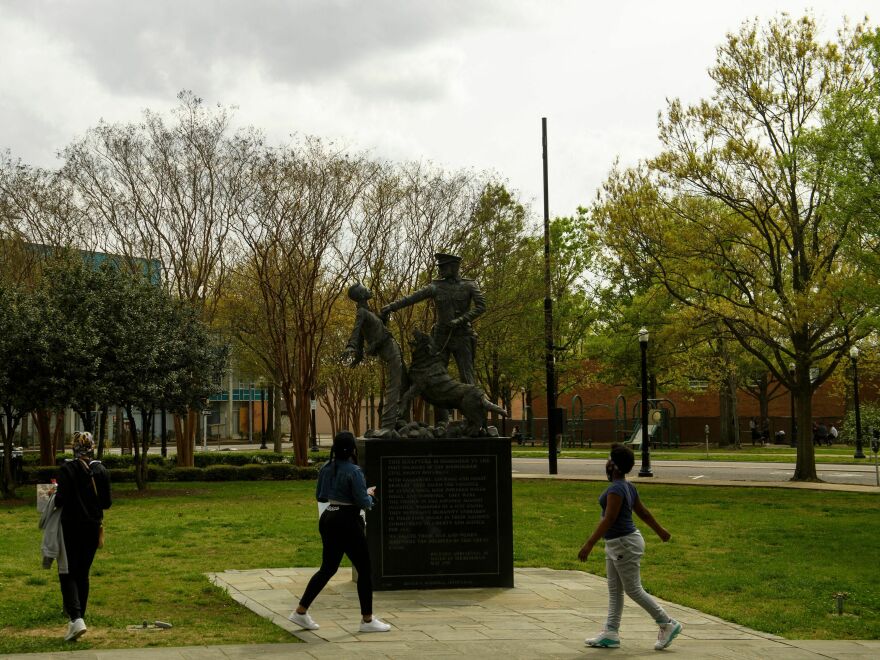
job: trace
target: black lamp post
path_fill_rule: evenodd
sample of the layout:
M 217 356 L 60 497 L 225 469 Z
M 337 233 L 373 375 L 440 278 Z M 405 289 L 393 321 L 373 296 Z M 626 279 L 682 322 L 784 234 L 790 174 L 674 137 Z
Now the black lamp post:
M 857 364 L 859 354 L 859 350 L 856 346 L 852 346 L 849 353 L 852 362 L 853 370 L 854 403 L 856 430 L 856 446 L 854 458 L 866 458 L 863 452 L 862 437 L 862 432 L 860 412 L 859 387 Z
M 652 477 L 653 473 L 651 469 L 648 427 L 648 387 L 647 364 L 647 352 L 649 337 L 649 333 L 647 329 L 643 327 L 638 331 L 638 338 L 640 346 L 641 358 L 641 426 L 642 430 L 641 437 L 641 452 L 642 462 L 640 470 L 638 474 L 639 477 Z
M 260 392 L 261 425 L 261 442 L 260 449 L 267 449 L 266 438 L 266 418 L 265 411 L 266 413 L 265 403 L 266 399 L 265 392 L 265 378 L 261 376 L 259 380 Z
M 795 398 L 793 385 L 795 376 L 795 363 L 789 363 L 789 372 L 792 384 L 790 391 L 791 421 L 791 430 L 790 447 L 795 448 L 797 445 L 797 424 L 795 414 Z

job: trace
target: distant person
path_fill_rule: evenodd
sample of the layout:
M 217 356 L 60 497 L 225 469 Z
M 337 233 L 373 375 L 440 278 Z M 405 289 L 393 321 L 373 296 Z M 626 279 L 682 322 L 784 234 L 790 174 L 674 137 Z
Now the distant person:
M 817 439 L 817 443 L 819 446 L 826 445 L 831 445 L 829 438 L 829 434 L 827 428 L 823 422 L 819 422 L 816 433 Z
M 770 436 L 770 423 L 769 418 L 765 417 L 762 421 L 761 430 L 761 435 L 762 445 L 769 444 Z
M 514 426 L 511 433 L 511 438 L 516 441 L 518 445 L 523 445 L 523 438 L 522 434 L 519 429 L 518 426 Z
M 112 505 L 109 474 L 99 461 L 93 460 L 95 445 L 91 432 L 75 432 L 73 439 L 74 460 L 64 462 L 59 469 L 57 488 L 54 501 L 55 507 L 61 509 L 60 517 L 66 560 L 67 572 L 62 574 L 59 560 L 59 578 L 64 609 L 69 619 L 68 629 L 64 639 L 68 641 L 76 641 L 88 630 L 84 621 L 90 590 L 90 571 L 101 537 L 104 511 Z
M 755 417 L 751 417 L 749 421 L 749 425 L 751 437 L 752 445 L 755 446 L 758 442 L 760 436 L 757 421 Z
M 829 430 L 829 445 L 836 444 L 839 434 L 838 430 L 834 424 L 832 424 Z
M 619 633 L 625 593 L 650 614 L 660 627 L 655 649 L 661 650 L 669 646 L 682 629 L 682 625 L 670 617 L 665 611 L 642 587 L 640 575 L 640 562 L 645 549 L 645 541 L 632 520 L 633 511 L 658 534 L 664 543 L 670 539 L 670 533 L 659 524 L 642 502 L 635 487 L 625 479 L 635 464 L 633 450 L 615 442 L 606 465 L 606 475 L 611 484 L 598 499 L 602 510 L 602 517 L 595 530 L 579 551 L 579 561 L 586 561 L 600 537 L 605 539 L 606 572 L 609 595 L 608 615 L 603 631 L 593 638 L 586 639 L 585 644 L 590 647 L 617 648 L 621 645 Z
M 329 461 L 320 469 L 316 490 L 316 501 L 329 504 L 320 516 L 319 529 L 323 546 L 321 566 L 311 579 L 297 607 L 289 616 L 289 620 L 307 630 L 316 630 L 320 627 L 307 612 L 310 605 L 337 571 L 344 554 L 350 559 L 358 574 L 357 591 L 362 619 L 359 628 L 360 632 L 388 632 L 391 626 L 372 615 L 372 598 L 371 565 L 361 509 L 370 510 L 374 504 L 375 487 L 367 488 L 364 474 L 357 462 L 357 452 L 354 435 L 348 431 L 339 431 L 334 438 Z

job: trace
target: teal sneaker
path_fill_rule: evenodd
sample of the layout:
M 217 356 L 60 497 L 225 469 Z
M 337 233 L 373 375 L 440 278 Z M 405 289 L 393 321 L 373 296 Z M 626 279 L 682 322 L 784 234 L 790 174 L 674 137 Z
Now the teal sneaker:
M 593 638 L 589 638 L 585 640 L 585 645 L 590 647 L 601 648 L 620 648 L 620 638 L 618 632 L 614 631 L 603 630 L 603 631 Z
M 662 650 L 668 647 L 674 639 L 682 630 L 682 624 L 671 618 L 668 623 L 660 625 L 657 642 L 655 644 L 655 650 Z

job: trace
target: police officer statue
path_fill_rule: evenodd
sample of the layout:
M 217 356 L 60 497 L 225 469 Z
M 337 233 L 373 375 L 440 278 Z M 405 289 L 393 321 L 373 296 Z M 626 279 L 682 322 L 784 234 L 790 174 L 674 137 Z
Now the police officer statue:
M 476 335 L 471 325 L 472 321 L 485 312 L 485 299 L 476 281 L 459 277 L 460 256 L 438 253 L 435 257 L 440 277 L 412 294 L 381 308 L 382 321 L 386 321 L 392 312 L 430 298 L 434 301 L 436 320 L 432 333 L 434 343 L 444 364 L 447 368 L 451 355 L 454 359 L 462 382 L 475 384 L 474 362 Z M 446 417 L 445 411 L 437 410 L 438 423 L 445 423 Z

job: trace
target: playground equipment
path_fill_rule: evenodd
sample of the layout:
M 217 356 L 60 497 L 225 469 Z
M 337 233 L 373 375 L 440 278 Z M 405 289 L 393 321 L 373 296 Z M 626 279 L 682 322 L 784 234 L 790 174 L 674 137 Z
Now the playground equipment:
M 592 447 L 592 438 L 587 436 L 586 429 L 585 407 L 580 396 L 576 394 L 571 397 L 570 412 L 563 431 L 562 438 L 562 447 L 569 448 L 579 447 L 584 448 L 585 442 L 588 447 Z M 587 409 L 593 407 L 588 405 Z
M 664 398 L 659 399 L 648 399 L 648 439 L 652 447 L 678 447 L 680 438 L 677 430 L 676 417 L 676 409 L 673 402 Z M 643 436 L 641 421 L 641 400 L 633 406 L 632 414 L 633 424 L 631 434 L 624 444 L 636 449 L 640 449 Z

